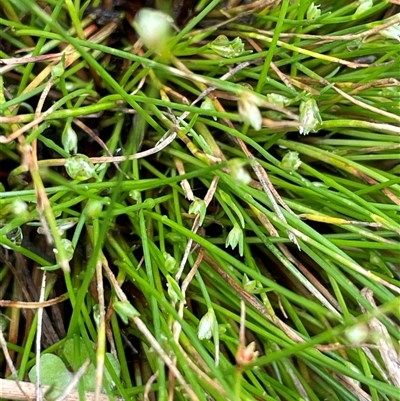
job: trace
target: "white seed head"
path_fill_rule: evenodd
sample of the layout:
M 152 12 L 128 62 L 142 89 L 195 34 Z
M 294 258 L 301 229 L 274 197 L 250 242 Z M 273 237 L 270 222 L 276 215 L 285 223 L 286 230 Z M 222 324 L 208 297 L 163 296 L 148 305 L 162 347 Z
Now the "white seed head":
M 262 125 L 262 116 L 256 102 L 256 99 L 251 96 L 247 96 L 245 92 L 238 100 L 238 111 L 242 121 L 248 124 L 253 127 L 256 131 L 260 130 Z
M 146 47 L 160 54 L 164 53 L 168 41 L 171 35 L 171 30 L 173 21 L 171 17 L 163 12 L 147 8 L 142 8 L 136 15 L 133 25 Z
M 15 215 L 20 215 L 27 212 L 28 211 L 28 207 L 26 203 L 23 201 L 16 199 L 12 204 L 12 210 Z
M 309 98 L 309 99 L 302 101 L 300 105 L 300 123 L 302 124 L 299 128 L 300 134 L 306 135 L 310 132 L 316 132 L 318 124 L 321 122 L 321 119 L 318 106 L 314 98 Z
M 367 325 L 365 324 L 360 324 L 362 323 L 349 327 L 345 332 L 345 334 L 347 338 L 351 344 L 360 344 L 364 342 L 367 338 L 369 334 L 369 330 Z
M 214 311 L 210 309 L 201 319 L 198 327 L 197 334 L 199 339 L 201 340 L 205 339 L 209 339 L 212 337 L 215 320 L 215 316 Z

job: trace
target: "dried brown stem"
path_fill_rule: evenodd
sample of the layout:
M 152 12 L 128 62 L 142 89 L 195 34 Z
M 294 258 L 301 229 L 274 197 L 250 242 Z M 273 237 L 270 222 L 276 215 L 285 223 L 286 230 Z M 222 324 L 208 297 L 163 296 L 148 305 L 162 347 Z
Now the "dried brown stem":
M 11 400 L 15 400 L 22 401 L 31 400 L 35 399 L 36 393 L 35 384 L 27 382 L 19 382 L 21 389 L 19 389 L 17 383 L 12 380 L 0 379 L 0 398 Z M 64 401 L 79 401 L 80 399 L 78 391 L 71 391 L 65 399 L 64 397 Z M 86 392 L 85 395 L 85 401 L 94 401 L 94 393 Z M 109 401 L 109 396 L 102 394 L 100 400 L 103 401 Z M 42 386 L 44 393 L 50 389 L 50 386 L 46 386 Z M 123 401 L 122 397 L 115 397 L 115 399 L 119 401 Z

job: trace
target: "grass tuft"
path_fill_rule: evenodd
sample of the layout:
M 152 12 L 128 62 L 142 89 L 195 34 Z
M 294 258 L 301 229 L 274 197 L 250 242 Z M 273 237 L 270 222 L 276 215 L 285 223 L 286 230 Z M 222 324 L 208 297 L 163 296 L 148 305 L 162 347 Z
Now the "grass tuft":
M 251 2 L 239 0 L 156 1 L 153 11 L 129 2 L 62 0 L 3 0 L 0 4 L 0 302 L 0 344 L 2 348 L 0 390 L 1 399 L 33 399 L 41 384 L 50 386 L 53 398 L 62 395 L 97 400 L 311 400 L 400 400 L 399 352 L 400 286 L 400 155 L 400 10 L 396 1 L 359 1 L 260 0 Z

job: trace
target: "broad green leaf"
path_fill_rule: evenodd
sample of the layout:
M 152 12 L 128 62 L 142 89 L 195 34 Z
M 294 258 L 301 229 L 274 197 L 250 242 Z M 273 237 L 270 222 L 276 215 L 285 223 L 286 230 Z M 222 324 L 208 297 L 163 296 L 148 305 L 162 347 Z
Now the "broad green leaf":
M 88 368 L 84 376 L 82 377 L 85 389 L 85 391 L 95 391 L 96 382 L 95 375 L 96 369 L 93 363 L 91 363 Z M 70 339 L 65 342 L 64 349 L 64 355 L 68 362 L 72 365 L 76 365 L 75 360 L 76 357 L 74 349 L 74 339 Z M 120 364 L 118 360 L 110 353 L 106 353 L 106 358 L 113 368 L 118 377 L 120 374 Z M 80 363 L 82 363 L 89 358 L 89 353 L 83 341 L 79 341 L 80 349 Z M 112 387 L 116 384 L 111 380 L 111 376 L 106 369 L 105 372 L 105 376 Z M 92 344 L 94 350 L 94 343 L 90 343 Z
M 53 399 L 57 398 L 64 390 L 72 378 L 73 374 L 69 372 L 61 358 L 53 354 L 45 354 L 41 356 L 40 363 L 40 380 L 41 384 L 51 386 L 51 395 L 47 393 L 47 398 L 51 397 Z M 28 372 L 29 380 L 33 383 L 37 383 L 37 378 L 36 365 Z

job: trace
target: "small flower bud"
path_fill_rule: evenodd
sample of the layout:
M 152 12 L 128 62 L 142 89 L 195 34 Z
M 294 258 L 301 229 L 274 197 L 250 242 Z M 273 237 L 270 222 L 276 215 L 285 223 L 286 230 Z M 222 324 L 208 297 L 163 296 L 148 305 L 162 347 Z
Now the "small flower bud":
M 243 281 L 243 289 L 249 293 L 252 293 L 253 291 L 256 287 L 256 280 L 250 280 L 246 274 L 245 274 L 242 281 Z
M 141 200 L 140 199 L 141 194 L 140 191 L 136 190 L 131 190 L 129 193 L 129 195 L 133 200 L 137 201 Z
M 103 205 L 101 201 L 93 199 L 89 199 L 86 205 L 85 212 L 86 215 L 91 218 L 94 219 L 99 217 L 102 211 Z
M 200 107 L 205 110 L 216 111 L 214 104 L 210 98 L 208 97 L 206 97 L 204 101 L 202 103 Z M 213 116 L 214 121 L 217 121 L 217 117 Z
M 360 323 L 350 327 L 345 331 L 345 334 L 347 338 L 351 344 L 360 344 L 364 342 L 367 338 L 369 334 L 369 330 L 367 325 L 365 324 Z
M 65 256 L 68 261 L 71 261 L 73 257 L 74 253 L 74 247 L 71 241 L 65 238 L 62 238 L 61 240 L 61 244 L 65 252 Z
M 240 345 L 239 346 L 236 356 L 236 360 L 237 364 L 242 366 L 245 365 L 252 363 L 258 356 L 258 351 L 255 351 L 255 342 L 250 342 L 247 347 L 244 347 Z
M 68 266 L 68 262 L 73 259 L 74 251 L 74 247 L 71 241 L 65 238 L 61 239 L 61 247 L 64 252 L 65 259 L 61 260 L 60 261 L 59 250 L 58 248 L 53 248 L 53 252 L 56 257 L 57 263 L 56 265 L 42 267 L 41 269 L 47 271 L 51 271 L 59 269 L 64 263 Z
M 239 99 L 238 104 L 238 111 L 242 121 L 248 124 L 253 127 L 256 131 L 260 130 L 262 125 L 262 116 L 260 111 L 256 103 L 257 101 L 255 97 L 250 95 L 246 92 L 244 92 Z
M 60 62 L 59 62 L 51 68 L 51 75 L 53 79 L 54 79 L 58 78 L 62 76 L 65 70 L 65 54 L 63 54 L 61 59 Z
M 77 154 L 65 160 L 65 168 L 69 176 L 73 179 L 80 181 L 85 181 L 91 178 L 96 177 L 95 168 L 90 158 L 85 155 L 81 154 Z
M 197 335 L 200 340 L 207 339 L 207 340 L 211 338 L 213 334 L 214 325 L 216 321 L 215 315 L 213 310 L 209 309 L 207 313 L 201 318 L 197 331 Z
M 118 315 L 125 324 L 129 324 L 128 323 L 129 318 L 140 316 L 139 312 L 133 307 L 129 301 L 115 301 L 113 304 L 113 308 Z
M 296 171 L 300 166 L 302 162 L 301 161 L 298 152 L 292 151 L 290 151 L 285 154 L 280 163 L 280 166 L 283 170 L 291 172 Z
M 245 50 L 244 48 L 244 44 L 241 38 L 237 37 L 231 41 L 224 35 L 219 35 L 214 41 L 209 44 L 210 48 L 217 54 L 225 58 L 229 58 L 238 57 L 243 54 Z
M 252 294 L 258 294 L 262 288 L 262 287 L 261 283 L 257 280 L 250 280 L 248 276 L 245 274 L 244 274 L 242 282 L 243 284 L 243 289 L 249 293 Z
M 250 183 L 251 179 L 251 177 L 247 170 L 244 167 L 246 163 L 242 160 L 237 158 L 229 160 L 228 164 L 230 172 L 230 174 L 233 180 L 239 184 L 244 184 L 246 185 Z
M 78 138 L 76 133 L 72 128 L 70 124 L 67 124 L 64 129 L 61 138 L 64 150 L 69 153 L 73 155 L 77 153 Z
M 189 213 L 191 214 L 195 214 L 200 216 L 200 226 L 203 222 L 206 215 L 207 207 L 207 206 L 204 200 L 200 199 L 197 199 L 193 202 L 192 202 L 189 208 Z
M 18 199 L 16 199 L 12 201 L 12 202 L 2 206 L 0 209 L 0 219 L 11 215 L 15 216 L 20 218 L 29 220 L 30 214 L 28 210 L 28 206 L 25 202 Z
M 358 7 L 355 12 L 352 16 L 352 19 L 356 19 L 361 15 L 365 13 L 366 11 L 370 10 L 373 6 L 373 0 L 359 0 L 358 3 L 359 3 Z
M 302 124 L 299 128 L 300 134 L 306 135 L 310 132 L 316 132 L 318 124 L 321 123 L 321 119 L 318 106 L 314 98 L 310 98 L 306 100 L 301 102 L 300 107 L 300 123 Z
M 163 255 L 165 263 L 165 267 L 168 273 L 173 274 L 177 272 L 179 267 L 177 262 L 175 258 L 168 253 L 167 252 L 163 252 Z
M 239 252 L 240 256 L 243 256 L 244 244 L 244 239 L 243 232 L 239 225 L 235 223 L 232 230 L 229 233 L 226 240 L 225 247 L 231 246 L 232 250 L 233 248 L 234 250 L 239 243 Z
M 271 94 L 267 94 L 266 97 L 267 101 L 280 107 L 284 107 L 290 104 L 290 99 L 289 99 L 286 97 L 285 96 L 274 93 L 269 93 Z
M 309 21 L 311 21 L 320 17 L 321 15 L 320 5 L 315 5 L 314 2 L 312 2 L 309 7 L 306 14 L 306 19 Z
M 231 327 L 229 323 L 224 323 L 226 324 L 219 324 L 218 327 L 218 332 L 220 336 L 224 335 L 230 327 Z
M 20 218 L 24 218 L 28 219 L 30 215 L 29 211 L 28 210 L 28 206 L 26 202 L 22 201 L 17 199 L 12 202 L 11 207 L 12 213 Z
M 381 260 L 380 259 L 374 252 L 370 252 L 370 260 L 369 258 L 370 263 L 378 266 L 381 264 Z
M 179 286 L 175 279 L 169 275 L 166 276 L 167 282 L 167 291 L 170 298 L 175 304 L 179 301 L 183 301 L 184 299 L 183 295 Z
M 173 21 L 171 17 L 163 12 L 147 8 L 142 8 L 136 15 L 133 25 L 138 34 L 147 48 L 154 51 L 159 54 L 165 54 L 167 50 L 167 44 L 171 34 L 171 29 Z

